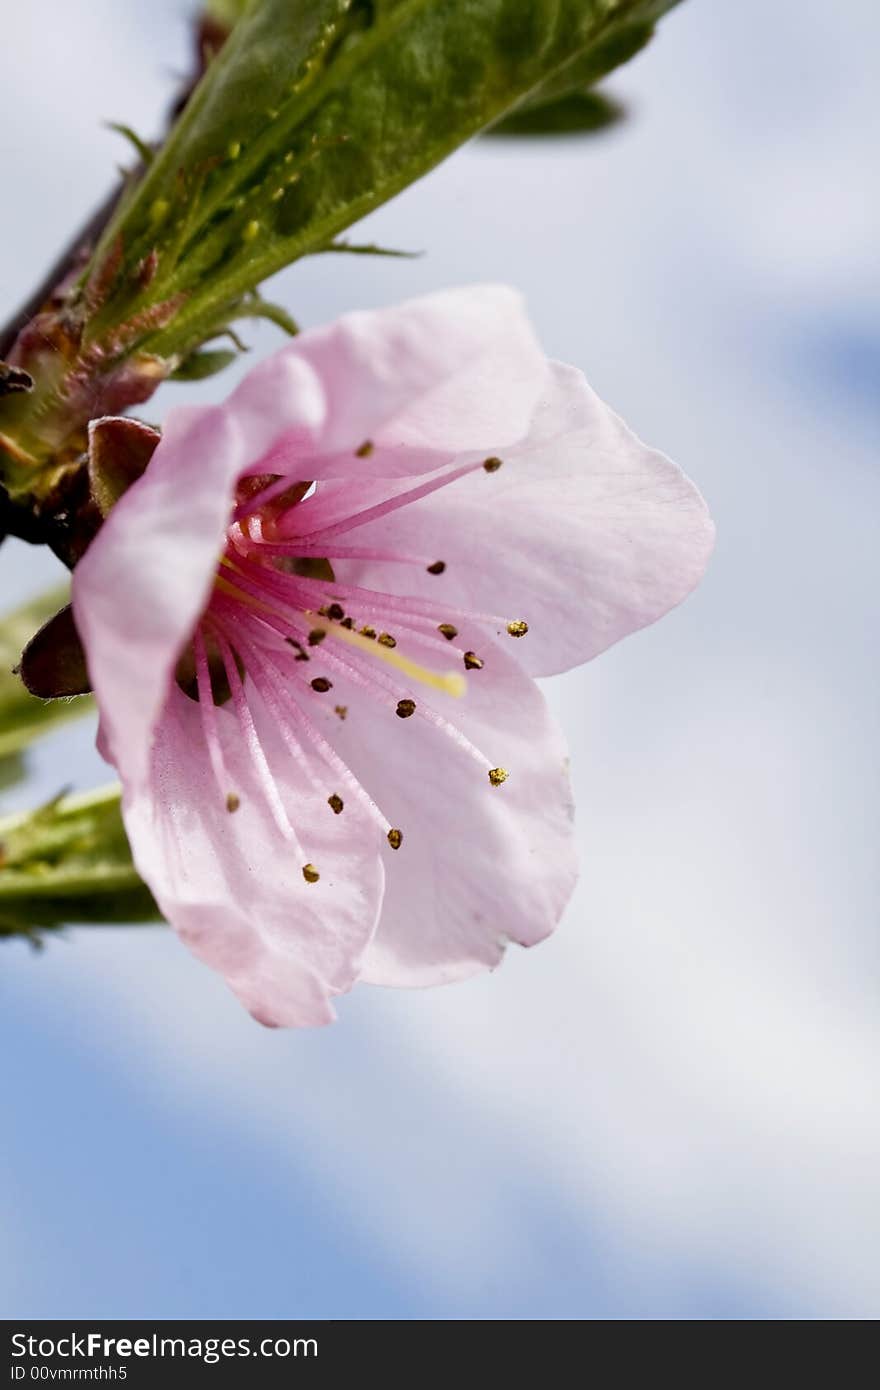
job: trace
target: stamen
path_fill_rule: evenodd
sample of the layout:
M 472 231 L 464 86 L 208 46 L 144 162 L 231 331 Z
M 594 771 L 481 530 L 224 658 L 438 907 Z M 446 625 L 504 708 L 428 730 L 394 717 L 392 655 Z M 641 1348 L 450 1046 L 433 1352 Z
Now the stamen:
M 471 473 L 483 466 L 481 461 L 463 465 L 457 468 L 447 468 L 429 477 L 414 487 L 392 495 L 358 513 L 348 515 L 335 522 L 311 532 L 305 532 L 298 538 L 309 543 L 323 541 L 330 537 L 350 531 L 417 501 Z
M 396 713 L 399 718 L 404 719 L 411 717 L 415 713 L 416 707 L 415 701 L 406 698 L 398 701 L 396 708 Z
M 395 638 L 386 632 L 379 633 L 378 640 L 379 644 L 387 648 L 395 648 L 397 644 Z
M 483 469 L 488 473 L 493 473 L 497 471 L 501 468 L 503 462 L 501 458 L 494 456 L 484 460 L 483 465 Z
M 230 646 L 223 634 L 218 632 L 217 636 L 221 655 L 232 695 L 234 707 L 243 734 L 246 747 L 262 787 L 272 814 L 284 838 L 292 842 L 299 851 L 298 841 L 282 802 L 251 715 L 240 674 Z
M 228 813 L 233 813 L 239 809 L 240 805 L 240 797 L 235 793 L 231 792 L 227 794 L 226 801 L 226 808 Z
M 307 766 L 304 752 L 296 733 L 288 726 L 283 714 L 282 705 L 295 717 L 298 728 L 334 774 L 361 804 L 373 820 L 387 833 L 390 823 L 348 766 L 314 724 L 286 684 L 285 673 L 271 654 L 260 650 L 252 643 L 248 643 L 249 658 L 259 665 L 263 698 L 276 720 L 288 747 L 298 761 Z M 315 776 L 309 771 L 312 782 L 316 784 Z M 337 712 L 347 707 L 337 706 Z M 333 807 L 333 796 L 328 802 Z
M 473 670 L 479 670 L 483 668 L 484 664 L 483 660 L 472 651 L 465 651 L 463 658 L 463 662 L 466 669 Z
M 449 623 L 442 623 L 436 628 L 447 641 L 453 640 L 458 634 L 458 629 L 453 625 Z
M 347 718 L 348 711 L 348 707 L 344 705 L 336 705 L 334 708 L 334 712 L 342 722 Z
M 393 681 L 389 679 L 372 663 L 362 663 L 337 652 L 327 650 L 324 658 L 343 672 L 372 698 L 384 704 L 385 694 L 399 700 L 398 692 Z M 487 773 L 490 766 L 489 759 L 455 726 L 429 705 L 422 703 L 416 708 L 415 701 L 404 700 L 399 702 L 405 707 L 411 703 L 415 712 L 447 738 L 464 754 L 475 761 Z M 387 654 L 389 658 L 399 656 L 396 652 Z M 410 717 L 406 713 L 401 717 Z M 355 634 L 344 634 L 349 637 Z
M 355 451 L 355 456 L 359 458 L 366 458 L 372 455 L 375 447 L 372 440 L 366 439 Z
M 334 793 L 328 799 L 328 804 L 336 815 L 340 814 L 345 806 L 342 798 L 338 794 Z
M 308 645 L 311 647 L 318 645 L 326 636 L 326 629 L 318 628 L 309 632 L 308 637 Z
M 398 850 L 402 844 L 403 838 L 402 831 L 398 828 L 393 828 L 388 831 L 387 839 L 392 849 Z
M 427 572 L 432 575 L 439 575 L 443 574 L 446 568 L 445 562 L 441 560 L 438 560 L 426 566 Z
M 507 625 L 507 631 L 509 635 L 516 638 L 520 638 L 528 633 L 528 624 L 523 620 L 510 621 Z
M 497 767 L 489 770 L 488 777 L 490 782 L 493 787 L 501 786 L 509 777 L 509 773 L 505 768 Z
M 332 687 L 332 682 L 328 679 L 324 677 L 319 677 L 314 679 L 310 683 L 312 689 L 318 693 L 327 693 Z
M 332 538 L 327 541 L 307 542 L 295 538 L 288 540 L 277 540 L 261 543 L 258 549 L 261 556 L 276 556 L 306 559 L 324 559 L 328 561 L 347 560 L 379 561 L 383 563 L 416 565 L 426 567 L 429 562 L 426 557 L 374 547 L 347 546 L 334 544 Z M 245 557 L 254 553 L 257 547 L 249 546 L 246 551 L 236 546 Z
M 457 672 L 438 673 L 416 663 L 385 643 L 380 646 L 381 636 L 377 643 L 358 632 L 333 625 L 326 628 L 328 635 L 355 647 L 374 658 L 378 657 L 416 682 L 457 697 L 465 694 L 466 686 L 464 678 Z
M 310 863 L 306 863 L 302 868 L 303 877 L 307 883 L 313 884 L 319 881 L 320 875 L 314 865 Z
M 337 582 L 333 586 L 337 594 L 349 601 L 365 615 L 374 615 L 381 621 L 422 617 L 433 625 L 436 621 L 436 603 L 431 600 L 423 600 Z M 443 605 L 450 619 L 498 628 L 506 626 L 508 619 L 500 614 L 464 610 Z M 303 607 L 318 607 L 327 587 L 326 582 L 296 576 L 296 589 L 313 594 L 312 604 L 303 603 Z M 286 585 L 293 581 L 275 572 L 263 570 L 261 576 L 268 586 L 274 586 L 276 580 Z

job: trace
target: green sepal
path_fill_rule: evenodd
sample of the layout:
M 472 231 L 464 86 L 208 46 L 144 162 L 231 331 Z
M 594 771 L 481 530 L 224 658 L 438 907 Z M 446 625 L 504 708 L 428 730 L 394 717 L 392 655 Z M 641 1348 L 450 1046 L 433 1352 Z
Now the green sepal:
M 37 631 L 67 603 L 69 596 L 67 586 L 62 586 L 26 603 L 0 620 L 0 762 L 16 754 L 35 739 L 63 722 L 90 712 L 95 707 L 89 696 L 45 701 L 28 694 L 16 670 L 22 651 Z

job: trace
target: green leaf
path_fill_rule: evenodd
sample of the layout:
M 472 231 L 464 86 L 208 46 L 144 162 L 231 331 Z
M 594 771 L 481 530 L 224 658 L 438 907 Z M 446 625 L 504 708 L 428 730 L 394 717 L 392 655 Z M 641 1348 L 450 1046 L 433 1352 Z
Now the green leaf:
M 105 924 L 162 920 L 152 897 L 134 870 L 120 812 L 120 794 L 117 786 L 72 796 L 62 796 L 38 809 L 0 819 L 0 935 L 29 934 L 36 928 L 61 926 L 67 923 Z
M 96 283 L 122 247 L 111 293 L 88 330 L 93 338 L 123 319 L 145 325 L 140 347 L 163 358 L 185 356 L 228 322 L 246 294 L 290 261 L 331 244 L 344 229 L 418 178 L 462 143 L 540 89 L 545 101 L 587 86 L 644 42 L 651 26 L 676 0 L 254 0 L 204 77 L 171 137 L 113 217 L 99 248 L 92 277 Z M 174 303 L 171 320 L 150 324 L 150 307 Z M 147 257 L 156 271 L 146 288 L 141 281 Z
M 650 6 L 629 6 L 630 16 L 613 25 L 603 32 L 581 52 L 572 56 L 569 61 L 541 83 L 518 107 L 536 108 L 571 94 L 583 92 L 629 61 L 645 48 L 655 34 L 655 21 L 663 11 L 673 7 L 680 0 L 671 0 L 670 4 L 654 7 L 656 14 L 636 14 L 635 10 L 650 11 Z
M 598 133 L 620 122 L 625 114 L 624 107 L 597 92 L 586 91 L 568 95 L 535 107 L 529 106 L 515 111 L 486 133 L 492 136 L 542 136 Z
M 24 748 L 37 737 L 66 721 L 91 711 L 94 707 L 90 697 L 44 701 L 29 694 L 13 669 L 18 665 L 22 650 L 38 629 L 68 601 L 68 587 L 62 586 L 23 605 L 0 620 L 0 758 L 6 758 Z
M 654 23 L 637 21 L 620 24 L 572 59 L 531 93 L 505 118 L 488 129 L 487 134 L 525 136 L 596 133 L 618 123 L 626 113 L 622 106 L 601 94 L 590 91 L 592 85 L 635 56 L 648 44 L 654 33 Z

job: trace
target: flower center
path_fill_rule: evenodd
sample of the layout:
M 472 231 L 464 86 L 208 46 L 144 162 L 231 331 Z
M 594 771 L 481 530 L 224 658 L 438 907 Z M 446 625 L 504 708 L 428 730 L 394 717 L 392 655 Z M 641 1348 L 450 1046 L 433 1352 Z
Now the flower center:
M 466 692 L 466 672 L 480 672 L 485 662 L 459 635 L 459 622 L 478 632 L 490 625 L 519 638 L 528 630 L 523 620 L 508 622 L 497 615 L 450 611 L 438 622 L 437 603 L 406 595 L 381 592 L 337 577 L 334 564 L 351 561 L 417 565 L 434 577 L 447 571 L 444 561 L 343 543 L 337 539 L 392 507 L 416 499 L 437 484 L 423 484 L 341 520 L 332 520 L 333 493 L 327 509 L 311 484 L 263 477 L 244 481 L 218 566 L 210 600 L 193 640 L 191 689 L 179 684 L 197 699 L 215 778 L 229 813 L 239 809 L 242 795 L 226 773 L 225 736 L 217 706 L 228 701 L 272 817 L 286 840 L 296 847 L 305 882 L 318 883 L 321 874 L 301 847 L 266 758 L 247 691 L 253 686 L 291 756 L 322 794 L 333 815 L 340 815 L 351 796 L 382 829 L 392 851 L 400 849 L 404 838 L 366 791 L 321 726 L 330 709 L 311 706 L 313 697 L 328 698 L 339 721 L 348 718 L 349 700 L 363 696 L 389 708 L 403 721 L 416 717 L 446 739 L 495 788 L 508 777 L 432 703 L 421 699 L 420 688 L 459 698 Z M 345 692 L 343 705 L 331 693 L 338 684 Z M 462 664 L 459 670 L 447 669 L 453 653 Z

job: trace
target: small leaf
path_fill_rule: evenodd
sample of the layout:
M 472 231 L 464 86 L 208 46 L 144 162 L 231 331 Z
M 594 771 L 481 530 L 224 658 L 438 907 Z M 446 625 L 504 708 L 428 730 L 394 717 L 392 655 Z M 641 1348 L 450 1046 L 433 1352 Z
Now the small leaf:
M 239 355 L 235 350 L 219 349 L 199 352 L 189 355 L 171 375 L 171 380 L 180 381 L 196 381 L 206 379 L 220 372 L 236 360 Z
M 240 317 L 262 318 L 272 322 L 290 336 L 296 336 L 300 333 L 299 325 L 283 307 L 267 300 L 257 294 L 247 300 L 239 312 Z M 229 335 L 235 339 L 235 335 L 227 328 Z
M 33 695 L 44 701 L 90 693 L 91 689 L 83 648 L 75 625 L 71 605 L 66 605 L 48 620 L 29 641 L 22 652 L 19 672 L 26 689 Z
M 161 437 L 159 432 L 140 421 L 126 417 L 106 416 L 90 422 L 88 468 L 91 495 L 104 518 L 131 484 L 143 474 Z
M 147 166 L 152 160 L 154 155 L 154 149 L 146 142 L 130 127 L 124 124 L 115 122 L 106 122 L 107 127 L 121 135 L 131 144 L 138 154 L 141 161 Z
M 73 796 L 61 795 L 40 808 L 0 819 L 0 935 L 32 935 L 35 929 L 59 927 L 67 923 L 106 924 L 162 920 L 151 895 L 134 870 L 121 816 L 119 788 L 112 787 Z
M 530 137 L 556 135 L 593 134 L 605 130 L 621 121 L 626 111 L 620 104 L 596 92 L 586 91 L 564 96 L 538 106 L 524 107 L 512 113 L 486 133 L 492 136 Z

